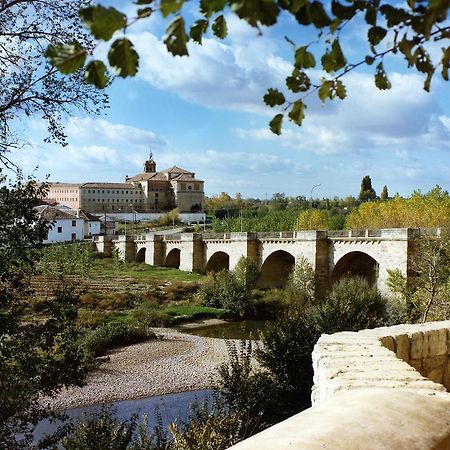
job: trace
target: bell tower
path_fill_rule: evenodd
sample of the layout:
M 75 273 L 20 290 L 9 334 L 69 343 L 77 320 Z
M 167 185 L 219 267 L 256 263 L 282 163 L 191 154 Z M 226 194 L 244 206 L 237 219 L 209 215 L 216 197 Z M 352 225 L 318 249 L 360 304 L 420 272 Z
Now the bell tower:
M 144 164 L 144 172 L 147 173 L 155 173 L 156 171 L 156 164 L 153 159 L 153 154 L 150 150 L 149 158 Z

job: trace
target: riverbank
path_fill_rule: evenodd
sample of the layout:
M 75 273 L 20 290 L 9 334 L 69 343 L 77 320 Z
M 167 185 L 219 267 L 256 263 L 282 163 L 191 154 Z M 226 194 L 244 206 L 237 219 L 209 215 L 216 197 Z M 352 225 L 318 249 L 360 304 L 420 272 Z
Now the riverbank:
M 74 387 L 62 390 L 57 397 L 49 399 L 42 399 L 44 403 L 55 409 L 65 409 L 124 400 L 134 399 L 171 393 L 210 388 L 217 375 L 217 368 L 220 364 L 228 361 L 228 355 L 225 341 L 221 339 L 207 338 L 186 334 L 174 329 L 166 328 L 154 328 L 153 331 L 163 339 L 154 340 L 117 349 L 108 354 L 109 360 L 104 362 L 98 369 L 88 376 L 86 385 L 82 387 Z

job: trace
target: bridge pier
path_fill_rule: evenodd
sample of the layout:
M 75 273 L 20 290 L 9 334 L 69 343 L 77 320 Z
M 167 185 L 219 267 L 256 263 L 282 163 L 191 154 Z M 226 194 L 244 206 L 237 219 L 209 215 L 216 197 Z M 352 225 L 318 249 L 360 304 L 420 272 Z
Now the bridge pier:
M 109 258 L 112 254 L 112 238 L 109 236 L 97 236 L 94 242 L 96 247 L 97 252 L 102 253 Z
M 188 233 L 184 234 L 181 234 L 181 241 L 180 264 L 179 269 L 185 271 L 202 273 L 204 262 L 203 242 L 201 233 Z
M 159 235 L 149 234 L 146 237 L 146 246 L 145 263 L 154 266 L 164 266 L 164 260 L 165 254 L 164 249 L 163 236 Z
M 114 243 L 115 248 L 118 250 L 118 256 L 120 260 L 127 262 L 134 262 L 135 258 L 135 243 L 133 237 L 131 236 L 120 235 Z

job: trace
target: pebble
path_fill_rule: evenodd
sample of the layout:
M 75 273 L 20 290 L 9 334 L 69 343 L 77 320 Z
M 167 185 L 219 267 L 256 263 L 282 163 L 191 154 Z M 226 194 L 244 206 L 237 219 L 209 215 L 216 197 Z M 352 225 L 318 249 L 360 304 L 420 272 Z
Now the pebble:
M 116 349 L 108 354 L 109 358 L 105 360 L 98 369 L 88 376 L 85 386 L 65 388 L 54 397 L 41 399 L 43 403 L 57 410 L 66 409 L 96 404 L 101 404 L 178 392 L 210 388 L 217 378 L 217 367 L 229 360 L 225 340 L 191 335 L 169 328 L 153 328 L 152 331 L 163 338 Z

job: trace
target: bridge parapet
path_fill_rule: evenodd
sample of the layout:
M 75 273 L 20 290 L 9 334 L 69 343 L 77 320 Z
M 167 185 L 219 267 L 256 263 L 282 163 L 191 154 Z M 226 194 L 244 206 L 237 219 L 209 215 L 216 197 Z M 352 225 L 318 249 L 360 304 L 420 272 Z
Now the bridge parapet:
M 449 387 L 450 321 L 414 325 L 402 325 L 355 332 L 344 332 L 322 336 L 313 350 L 314 382 L 312 407 L 232 447 L 235 450 L 276 450 L 301 449 L 315 450 L 326 448 L 338 450 L 351 450 L 362 449 L 377 450 L 386 449 L 442 450 L 450 448 L 450 396 L 442 383 Z M 407 361 L 416 363 L 420 371 L 409 365 Z

